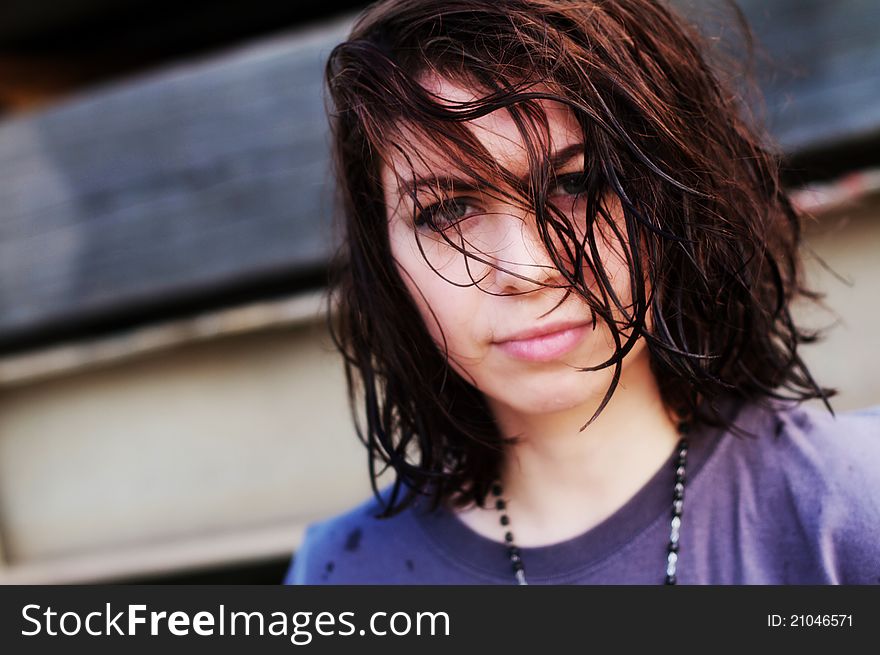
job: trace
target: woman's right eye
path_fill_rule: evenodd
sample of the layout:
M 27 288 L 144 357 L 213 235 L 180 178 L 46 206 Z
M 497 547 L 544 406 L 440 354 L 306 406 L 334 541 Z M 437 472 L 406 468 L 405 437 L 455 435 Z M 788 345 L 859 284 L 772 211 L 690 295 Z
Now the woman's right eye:
M 447 228 L 453 224 L 469 215 L 471 209 L 473 208 L 468 199 L 464 198 L 449 198 L 436 203 L 424 209 L 416 215 L 414 222 L 416 226 L 427 226 L 436 230 L 442 230 Z

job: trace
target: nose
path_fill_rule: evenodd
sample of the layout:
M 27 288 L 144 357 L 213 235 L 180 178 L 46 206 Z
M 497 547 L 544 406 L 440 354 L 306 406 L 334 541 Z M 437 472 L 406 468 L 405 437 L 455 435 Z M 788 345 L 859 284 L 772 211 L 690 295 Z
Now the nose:
M 546 286 L 558 286 L 563 283 L 564 278 L 554 263 L 544 244 L 533 213 L 516 213 L 510 212 L 498 215 L 498 227 L 499 235 L 497 247 L 493 249 L 494 282 L 497 293 L 509 294 L 535 291 Z M 550 236 L 554 237 L 551 229 Z

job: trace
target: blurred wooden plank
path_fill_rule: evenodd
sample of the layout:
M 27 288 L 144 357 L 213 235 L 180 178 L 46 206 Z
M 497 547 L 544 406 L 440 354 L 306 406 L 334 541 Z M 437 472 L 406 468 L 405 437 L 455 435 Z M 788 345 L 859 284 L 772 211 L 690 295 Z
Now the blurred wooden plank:
M 792 153 L 833 148 L 848 142 L 880 136 L 880 40 L 877 35 L 880 24 L 880 4 L 874 0 L 748 0 L 743 2 L 746 14 L 775 65 L 762 69 L 762 81 L 767 100 L 769 128 L 785 151 Z
M 0 123 L 0 337 L 139 306 L 219 292 L 231 285 L 299 275 L 323 266 L 330 248 L 327 147 L 320 71 L 330 48 L 343 37 L 348 21 L 309 33 L 301 33 L 85 95 L 54 109 Z
M 766 103 L 766 119 L 772 135 L 786 153 L 797 156 L 810 151 L 827 150 L 860 140 L 880 138 L 880 40 L 876 37 L 880 22 L 880 2 L 874 0 L 736 0 L 757 38 L 756 72 Z M 700 0 L 672 0 L 673 4 L 683 8 L 682 14 L 695 21 L 711 25 L 710 35 L 724 39 L 736 38 L 731 22 L 733 14 L 720 2 L 705 3 Z
M 92 339 L 83 339 L 38 350 L 0 356 L 0 389 L 7 389 L 17 385 L 27 384 L 110 365 L 180 347 L 231 336 L 283 329 L 321 320 L 325 299 L 320 291 L 297 296 L 227 308 L 165 322 L 160 322 Z

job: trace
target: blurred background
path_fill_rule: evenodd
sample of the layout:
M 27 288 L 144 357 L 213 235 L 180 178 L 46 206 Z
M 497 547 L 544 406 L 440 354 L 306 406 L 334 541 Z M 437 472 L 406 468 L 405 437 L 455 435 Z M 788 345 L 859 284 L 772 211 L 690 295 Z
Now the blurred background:
M 330 179 L 321 79 L 323 62 L 364 2 L 323 1 L 5 0 L 0 5 L 0 583 L 179 582 L 279 582 L 308 522 L 345 509 L 369 494 L 365 454 L 351 427 L 341 367 L 321 319 L 327 258 L 332 248 Z M 827 293 L 830 312 L 798 310 L 805 325 L 835 325 L 826 341 L 803 351 L 819 382 L 841 389 L 835 408 L 845 410 L 880 403 L 880 309 L 880 39 L 880 4 L 874 0 L 740 0 L 761 49 L 756 65 L 770 131 L 787 156 L 786 183 L 797 202 L 815 215 L 807 230 L 809 280 Z M 716 19 L 718 33 L 734 28 Z

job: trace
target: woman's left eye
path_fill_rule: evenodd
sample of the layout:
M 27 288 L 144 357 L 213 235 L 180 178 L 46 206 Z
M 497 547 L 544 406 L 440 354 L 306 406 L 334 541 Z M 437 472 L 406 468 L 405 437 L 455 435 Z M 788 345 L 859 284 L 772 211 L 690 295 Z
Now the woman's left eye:
M 415 219 L 415 226 L 428 226 L 436 230 L 443 230 L 473 213 L 475 206 L 468 198 L 457 197 L 445 199 L 430 206 L 418 213 Z
M 579 195 L 585 193 L 587 189 L 587 175 L 585 171 L 559 176 L 556 184 L 551 191 L 551 195 Z

